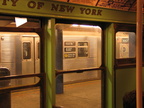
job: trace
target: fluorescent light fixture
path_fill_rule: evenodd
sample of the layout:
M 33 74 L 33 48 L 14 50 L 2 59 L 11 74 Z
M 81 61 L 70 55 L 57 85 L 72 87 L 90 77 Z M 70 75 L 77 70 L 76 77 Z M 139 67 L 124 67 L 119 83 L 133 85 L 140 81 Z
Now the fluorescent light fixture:
M 101 28 L 98 26 L 88 25 L 84 25 L 72 24 L 73 27 L 78 27 L 78 26 L 82 27 L 86 27 L 97 28 Z
M 39 35 L 34 34 L 36 35 L 32 34 L 28 34 L 30 35 L 21 35 L 24 36 L 31 37 L 29 36 L 37 37 Z
M 27 18 L 25 18 L 15 17 L 16 27 L 18 27 L 26 23 L 27 22 Z
M 74 27 L 80 26 L 77 24 L 72 24 L 73 28 Z
M 99 26 L 87 25 L 80 25 L 80 27 L 86 27 L 97 28 L 101 28 Z
M 92 26 L 95 28 L 100 28 L 101 29 L 99 26 Z
M 92 27 L 94 26 L 88 25 L 80 25 L 80 27 Z

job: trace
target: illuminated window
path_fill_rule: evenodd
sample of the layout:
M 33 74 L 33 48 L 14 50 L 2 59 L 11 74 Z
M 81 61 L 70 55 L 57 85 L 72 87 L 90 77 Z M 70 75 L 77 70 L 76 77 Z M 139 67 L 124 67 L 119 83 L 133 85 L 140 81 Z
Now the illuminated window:
M 38 53 L 37 58 L 40 59 L 40 42 L 38 42 L 37 45 L 37 55 Z
M 78 42 L 78 57 L 88 57 L 88 42 Z
M 116 35 L 116 57 L 117 59 L 122 58 L 135 58 L 135 45 L 136 47 L 135 43 L 136 45 L 135 40 L 135 33 L 133 32 L 117 32 Z
M 70 24 L 58 24 L 56 25 L 57 35 L 57 61 L 61 61 L 64 70 L 67 69 L 75 69 L 84 68 L 99 67 L 101 66 L 102 58 L 101 54 L 102 56 L 101 50 L 102 52 L 101 41 L 102 43 L 101 38 L 102 31 L 100 27 L 99 26 L 89 25 Z M 60 62 L 59 63 L 60 65 Z
M 31 43 L 29 42 L 24 42 L 23 45 L 23 59 L 31 59 Z

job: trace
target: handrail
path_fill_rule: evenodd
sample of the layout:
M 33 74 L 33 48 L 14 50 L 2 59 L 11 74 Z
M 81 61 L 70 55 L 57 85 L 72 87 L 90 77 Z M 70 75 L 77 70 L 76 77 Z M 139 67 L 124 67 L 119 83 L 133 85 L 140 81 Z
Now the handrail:
M 28 88 L 32 87 L 36 87 L 40 86 L 41 80 L 39 82 L 32 84 L 23 85 L 19 86 L 15 85 L 17 86 L 6 87 L 2 87 L 0 88 L 0 92 L 6 91 L 4 92 L 8 91 L 20 89 Z M 37 74 L 32 74 L 22 75 L 18 75 L 4 76 L 0 77 L 0 80 L 4 80 L 13 79 L 25 78 L 32 77 L 43 77 L 44 75 L 44 73 L 41 73 Z
M 15 75 L 5 76 L 1 76 L 0 79 L 1 80 L 14 79 L 24 78 L 29 77 L 33 77 L 38 76 L 36 77 L 41 77 L 45 74 L 42 73 L 38 73 L 40 74 L 33 74 L 19 75 Z
M 39 81 L 38 83 L 26 85 L 20 86 L 16 86 L 8 87 L 4 87 L 0 88 L 0 92 L 4 92 L 13 90 L 22 89 L 34 87 L 36 87 L 40 86 Z
M 88 68 L 76 69 L 62 70 L 55 70 L 57 75 L 59 74 L 70 73 L 77 73 L 85 71 L 99 70 L 104 70 L 106 68 L 104 67 L 100 67 L 98 68 Z
M 31 84 L 24 85 L 18 86 L 5 87 L 1 87 L 0 90 L 0 92 L 6 91 L 4 92 L 8 91 L 20 89 L 28 88 L 32 87 L 36 87 L 40 86 L 41 80 L 39 82 Z M 25 78 L 32 77 L 43 77 L 44 75 L 44 73 L 41 73 L 37 74 L 32 74 L 22 75 L 18 75 L 4 76 L 0 77 L 0 80 L 4 80 L 13 79 Z

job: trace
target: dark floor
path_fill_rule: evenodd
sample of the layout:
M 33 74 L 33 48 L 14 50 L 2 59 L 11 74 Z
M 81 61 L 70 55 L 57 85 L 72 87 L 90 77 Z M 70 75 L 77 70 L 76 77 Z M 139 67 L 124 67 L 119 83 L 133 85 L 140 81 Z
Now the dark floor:
M 100 80 L 93 80 L 95 81 L 91 81 L 78 83 L 66 85 L 64 87 L 64 94 L 57 94 L 56 97 L 56 105 L 59 106 L 63 106 L 63 108 L 101 108 L 101 85 Z

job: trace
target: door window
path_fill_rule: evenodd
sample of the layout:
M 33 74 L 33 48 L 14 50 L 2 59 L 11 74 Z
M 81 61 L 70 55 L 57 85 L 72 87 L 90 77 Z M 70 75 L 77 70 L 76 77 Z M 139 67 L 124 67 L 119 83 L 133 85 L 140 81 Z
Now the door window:
M 23 42 L 23 59 L 31 59 L 31 43 L 29 42 Z
M 136 42 L 135 37 L 136 39 L 135 35 L 136 36 L 134 32 L 122 32 L 120 31 L 116 33 L 116 60 L 117 64 L 124 64 L 135 63 L 135 61 L 136 53 L 135 55 L 136 49 Z

